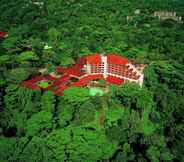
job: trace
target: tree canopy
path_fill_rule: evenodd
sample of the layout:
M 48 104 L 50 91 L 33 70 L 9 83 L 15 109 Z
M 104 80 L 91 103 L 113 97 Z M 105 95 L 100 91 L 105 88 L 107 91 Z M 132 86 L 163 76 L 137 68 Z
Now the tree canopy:
M 135 161 L 146 162 L 173 161 L 180 162 L 184 161 L 183 149 L 184 145 L 184 63 L 184 25 L 183 21 L 184 15 L 184 1 L 178 0 L 73 0 L 15 0 L 0 0 L 0 30 L 8 33 L 8 37 L 0 38 L 0 162 L 7 162 L 11 161 L 24 162 L 96 162 L 100 161 L 107 162 L 130 162 Z M 81 57 L 94 53 L 117 53 L 133 62 L 145 64 L 144 75 L 144 83 L 142 88 L 132 83 L 126 83 L 120 86 L 108 85 L 108 92 L 101 95 L 97 93 L 90 95 L 88 87 L 75 87 L 64 90 L 64 96 L 56 96 L 51 92 L 27 89 L 21 86 L 22 81 L 29 79 L 38 74 L 38 68 L 47 68 L 47 73 L 53 72 L 57 66 L 68 66 L 74 63 Z M 154 16 L 154 11 L 163 11 L 176 12 L 176 16 L 182 16 L 182 23 L 171 19 L 162 20 Z M 45 82 L 42 86 L 46 88 L 49 84 Z

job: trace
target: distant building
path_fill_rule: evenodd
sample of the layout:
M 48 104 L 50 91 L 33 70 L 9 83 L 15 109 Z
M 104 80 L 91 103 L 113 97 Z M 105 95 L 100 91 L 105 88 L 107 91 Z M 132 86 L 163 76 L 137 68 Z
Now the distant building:
M 155 11 L 154 13 L 154 17 L 157 17 L 161 20 L 171 19 L 177 21 L 177 22 L 181 22 L 182 21 L 182 17 L 181 16 L 177 16 L 176 13 L 176 12 L 161 11 Z
M 5 32 L 3 31 L 0 31 L 0 38 L 5 38 L 9 35 Z

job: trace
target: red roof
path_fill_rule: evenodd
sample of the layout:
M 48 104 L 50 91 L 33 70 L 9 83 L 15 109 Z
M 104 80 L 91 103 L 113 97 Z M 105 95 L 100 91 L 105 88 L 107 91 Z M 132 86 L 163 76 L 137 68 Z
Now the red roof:
M 45 75 L 45 79 L 51 81 L 53 81 L 57 79 L 56 77 L 55 79 L 55 77 L 51 75 L 47 75 L 46 77 Z
M 2 38 L 6 37 L 7 33 L 2 31 L 0 31 L 0 38 Z
M 113 64 L 119 64 L 124 65 L 128 63 L 129 63 L 128 59 L 125 58 L 121 56 L 110 54 L 108 54 L 107 57 L 107 62 Z
M 125 81 L 121 79 L 113 76 L 108 76 L 106 79 L 106 81 L 112 84 L 116 84 L 120 85 Z
M 40 90 L 40 87 L 36 84 L 32 82 L 28 81 L 23 81 L 21 85 L 24 87 L 37 90 Z
M 43 76 L 37 76 L 29 80 L 29 82 L 35 83 L 42 80 L 45 80 L 45 77 Z
M 95 75 L 89 75 L 82 78 L 78 81 L 73 84 L 75 86 L 83 86 L 89 83 L 90 81 L 98 79 L 103 79 L 103 75 L 101 74 L 97 74 Z
M 59 66 L 55 69 L 57 69 L 57 72 L 62 73 L 67 73 L 69 75 L 73 75 L 79 77 L 84 74 L 81 72 L 82 65 L 78 64 L 75 64 L 75 65 L 65 68 L 63 68 Z
M 56 80 L 54 81 L 53 86 L 58 86 L 62 84 L 67 82 L 70 78 L 68 75 L 63 75 L 65 76 L 62 76 Z
M 82 65 L 86 64 L 86 56 L 82 56 L 78 61 L 79 64 Z
M 57 65 L 56 69 L 58 73 L 65 73 L 66 72 L 66 68 L 65 68 L 58 66 Z
M 79 66 L 75 65 L 74 66 L 68 67 L 66 71 L 67 74 L 72 75 L 79 77 L 84 74 L 82 72 L 81 74 L 81 69 L 77 67 Z
M 95 55 L 86 56 L 86 59 L 87 63 L 91 63 L 89 64 L 96 63 L 100 63 L 101 61 L 101 55 L 99 54 L 93 54 Z
M 63 85 L 59 86 L 60 87 L 56 90 L 52 92 L 54 92 L 54 94 L 59 95 L 63 95 L 63 91 L 67 88 L 68 88 L 68 86 Z

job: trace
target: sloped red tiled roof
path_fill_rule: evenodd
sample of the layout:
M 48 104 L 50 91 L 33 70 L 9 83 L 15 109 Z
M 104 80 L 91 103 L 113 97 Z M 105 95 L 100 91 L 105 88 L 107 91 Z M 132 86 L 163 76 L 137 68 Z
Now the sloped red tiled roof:
M 23 81 L 21 85 L 24 87 L 36 90 L 40 90 L 40 87 L 36 84 L 34 82 L 28 81 Z
M 65 73 L 67 69 L 60 66 L 57 66 L 56 69 L 57 72 L 60 73 Z
M 90 81 L 98 79 L 103 79 L 103 75 L 101 74 L 96 74 L 94 75 L 89 75 L 82 78 L 78 81 L 73 84 L 75 86 L 84 86 L 90 82 Z
M 69 75 L 73 75 L 79 77 L 83 75 L 83 73 L 81 71 L 82 65 L 78 64 L 75 64 L 75 65 L 65 68 L 59 67 L 59 66 L 55 69 L 57 69 L 57 72 L 62 73 L 67 73 Z
M 57 79 L 57 78 L 54 77 L 50 75 L 48 75 L 44 77 L 46 78 L 44 79 L 51 81 L 53 81 Z
M 82 65 L 86 64 L 86 56 L 81 56 L 83 57 L 80 57 L 79 61 L 78 59 L 78 64 Z
M 124 81 L 125 80 L 112 76 L 108 76 L 105 80 L 110 83 L 113 84 L 121 85 Z
M 91 64 L 94 63 L 100 63 L 101 61 L 101 55 L 99 54 L 93 54 L 95 55 L 86 56 L 86 61 Z
M 62 76 L 56 80 L 54 81 L 52 85 L 54 86 L 58 86 L 68 81 L 70 78 L 68 75 L 63 75 L 65 76 Z
M 35 89 L 39 89 L 41 88 L 37 85 L 37 81 L 38 82 L 42 80 L 54 81 L 56 78 L 55 78 L 50 75 L 46 75 L 48 76 L 37 76 L 27 81 L 23 81 L 22 84 L 23 86 L 28 88 Z
M 117 64 L 124 65 L 128 63 L 129 63 L 128 59 L 125 58 L 121 56 L 110 54 L 108 54 L 107 57 L 107 62 L 113 64 Z
M 81 69 L 79 69 L 75 66 L 71 66 L 73 67 L 69 67 L 66 71 L 67 74 L 76 76 L 80 77 L 82 74 L 80 70 Z

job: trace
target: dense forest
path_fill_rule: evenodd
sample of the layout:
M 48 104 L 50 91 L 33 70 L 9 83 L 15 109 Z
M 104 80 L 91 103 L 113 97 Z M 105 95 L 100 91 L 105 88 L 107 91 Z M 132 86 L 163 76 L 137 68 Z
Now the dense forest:
M 180 0 L 15 0 L 0 0 L 0 30 L 8 33 L 7 38 L 0 38 L 0 162 L 101 162 L 150 162 L 168 161 L 183 162 L 184 158 L 184 38 L 184 23 L 169 19 L 161 20 L 153 16 L 154 11 L 166 11 L 175 12 L 184 19 L 184 1 Z M 64 96 L 57 96 L 48 91 L 31 90 L 20 86 L 21 82 L 28 79 L 37 74 L 40 67 L 47 68 L 47 73 L 52 72 L 58 65 L 65 66 L 73 64 L 79 57 L 91 54 L 92 53 L 115 53 L 125 57 L 134 62 L 142 63 L 146 65 L 144 72 L 144 84 L 142 88 L 132 83 L 126 83 L 121 86 L 109 85 L 109 92 L 102 96 L 89 96 L 87 88 L 74 87 L 66 90 Z M 127 16 L 131 16 L 131 20 L 127 20 Z

